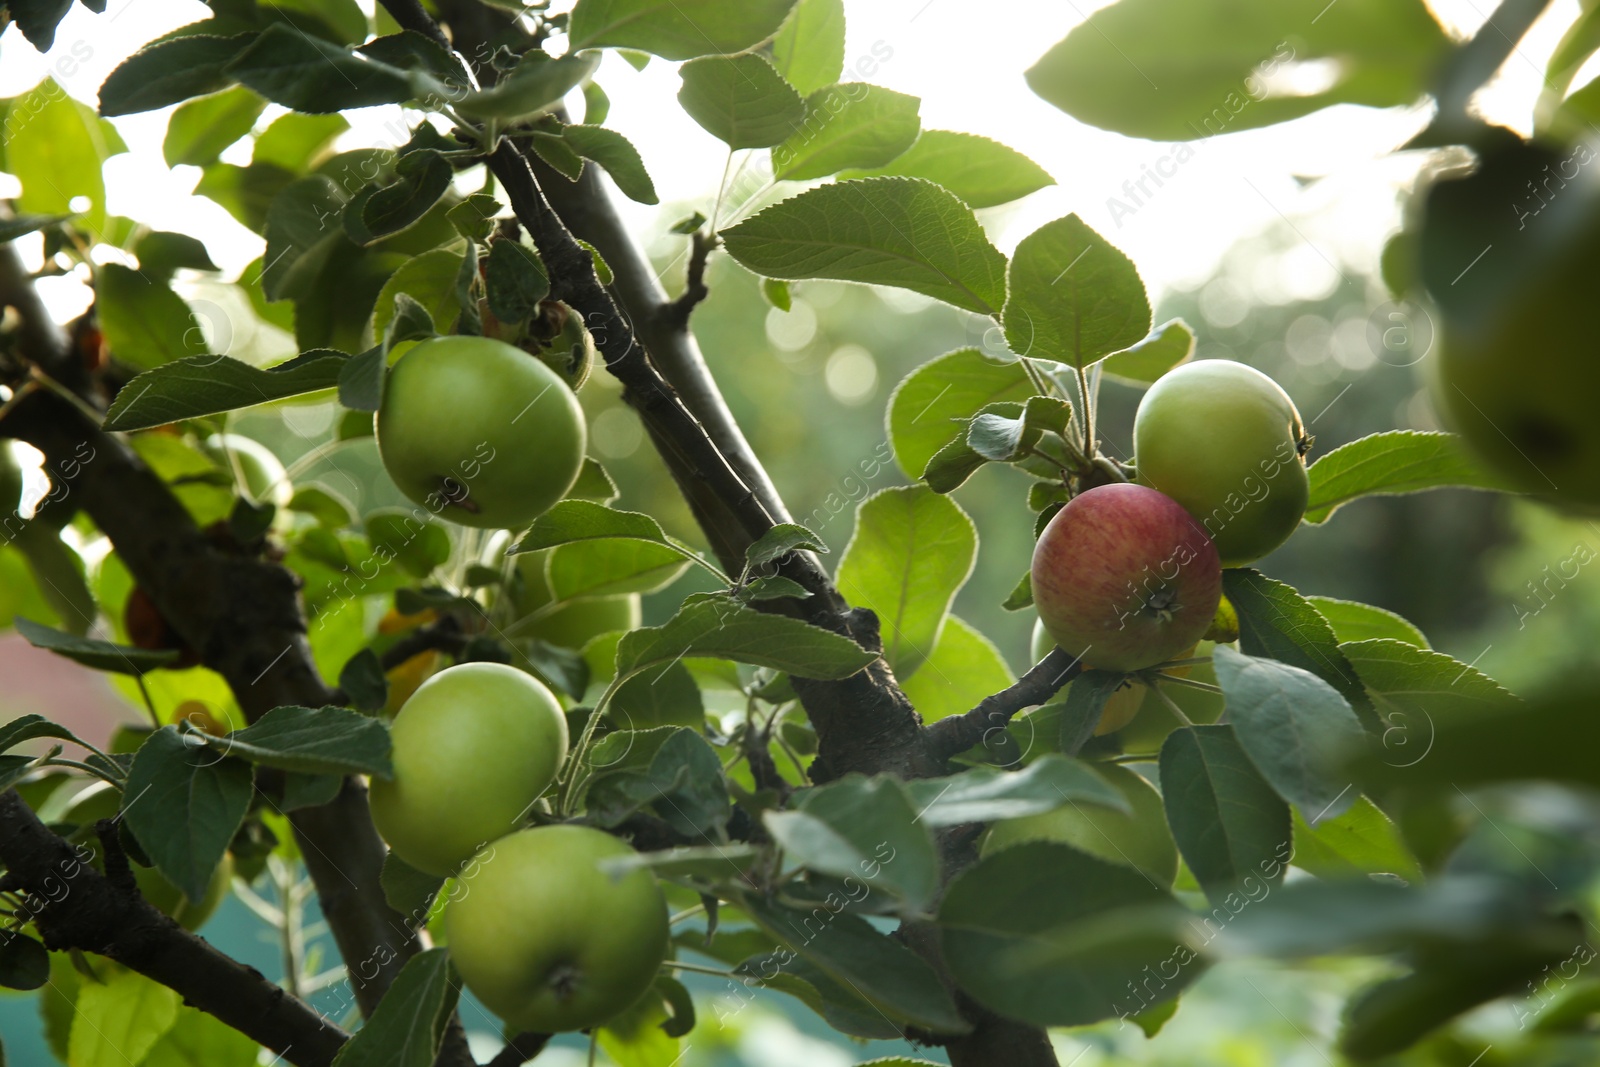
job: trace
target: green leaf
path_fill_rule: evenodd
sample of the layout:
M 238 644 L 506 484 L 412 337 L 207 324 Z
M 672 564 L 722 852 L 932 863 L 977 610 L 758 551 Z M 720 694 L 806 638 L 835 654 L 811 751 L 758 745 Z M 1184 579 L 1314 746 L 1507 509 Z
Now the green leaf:
M 383 346 L 376 346 L 359 355 L 348 358 L 340 368 L 338 378 L 338 396 L 340 404 L 353 411 L 376 412 L 380 406 L 383 383 L 387 368 Z
M 354 199 L 343 217 L 345 230 L 359 244 L 371 244 L 383 237 L 402 231 L 422 218 L 449 189 L 453 173 L 451 166 L 435 149 L 419 149 L 401 155 L 395 169 L 397 181 L 376 190 L 368 197 Z
M 107 116 L 119 116 L 153 110 L 219 91 L 229 86 L 233 80 L 223 68 L 257 36 L 254 32 L 227 37 L 197 34 L 174 37 L 148 44 L 117 66 L 104 81 L 99 90 L 100 114 Z
M 120 390 L 105 419 L 106 430 L 132 431 L 241 408 L 334 387 L 349 357 L 333 350 L 313 350 L 264 370 L 225 356 L 189 356 L 171 361 L 139 375 Z
M 386 722 L 347 708 L 330 706 L 317 709 L 293 706 L 273 708 L 250 726 L 219 738 L 204 734 L 200 740 L 221 754 L 269 767 L 310 774 L 366 774 L 385 779 L 393 777 L 389 731 Z
M 442 876 L 431 875 L 412 867 L 399 858 L 392 850 L 385 855 L 380 875 L 380 885 L 384 893 L 385 901 L 395 912 L 405 917 L 408 925 L 415 929 L 423 926 L 445 880 Z
M 878 615 L 886 660 L 899 678 L 910 678 L 934 650 L 953 599 L 971 573 L 977 554 L 977 533 L 970 519 L 955 502 L 921 485 L 882 490 L 859 505 L 854 533 L 841 558 L 836 579 L 841 591 L 852 604 L 873 610 Z
M 388 696 L 388 683 L 380 658 L 371 648 L 364 648 L 345 662 L 339 673 L 339 685 L 353 705 L 360 711 L 375 714 L 383 710 Z
M 407 961 L 373 1014 L 334 1057 L 334 1067 L 432 1067 L 460 994 L 460 980 L 444 947 L 425 950 Z
M 66 728 L 52 722 L 37 714 L 26 714 L 0 725 L 0 753 L 26 741 L 43 737 L 77 742 L 77 738 Z
M 806 180 L 824 177 L 848 168 L 873 168 L 885 165 L 911 148 L 920 131 L 920 99 L 860 82 L 847 82 L 817 90 L 806 99 L 806 113 L 798 129 L 771 151 L 775 179 L 783 180 Z
M 989 855 L 953 879 L 941 904 L 938 919 L 943 955 L 955 980 L 976 1000 L 1012 1018 L 1047 1026 L 1081 1025 L 1144 1009 L 1143 995 L 1167 1000 L 1196 978 L 1203 967 L 1175 933 L 1188 914 L 1168 895 L 1135 869 L 1107 862 L 1060 843 L 1026 842 Z M 1157 971 L 1164 981 L 1151 989 L 1143 977 Z
M 40 941 L 17 930 L 8 930 L 0 934 L 0 986 L 13 990 L 28 991 L 41 987 L 49 978 L 50 966 L 49 953 Z
M 535 252 L 513 239 L 491 241 L 485 269 L 485 292 L 490 309 L 501 322 L 511 324 L 526 321 L 537 312 L 539 303 L 549 295 L 550 283 L 542 263 Z
M 792 948 L 793 952 L 820 969 L 827 977 L 864 998 L 889 1018 L 910 1022 L 935 1033 L 963 1033 L 969 1028 L 930 966 L 902 944 L 879 932 L 865 920 L 847 912 L 833 914 L 824 910 L 825 921 L 810 912 L 791 908 L 753 896 L 741 897 L 739 902 L 759 928 Z
M 1289 120 L 1340 102 L 1390 108 L 1411 103 L 1427 90 L 1451 42 L 1420 0 L 1346 0 L 1300 19 L 1287 39 L 1283 7 L 1272 0 L 1241 0 L 1228 6 L 1225 18 L 1213 6 L 1174 0 L 1124 0 L 1094 12 L 1027 72 L 1028 85 L 1046 101 L 1091 125 L 1150 140 L 1190 141 Z M 1277 84 L 1294 64 L 1335 63 L 1328 86 L 1307 93 Z
M 1410 883 L 1421 882 L 1423 874 L 1417 860 L 1406 845 L 1397 826 L 1365 796 L 1358 798 L 1348 811 L 1335 818 L 1324 819 L 1313 828 L 1298 810 L 1293 812 L 1294 865 L 1321 878 L 1360 878 L 1381 874 L 1397 876 Z
M 614 501 L 620 494 L 620 490 L 605 469 L 595 460 L 586 458 L 573 489 L 569 491 L 569 498 L 582 499 L 604 504 Z
M 155 866 L 193 901 L 202 899 L 213 872 L 246 815 L 253 789 L 252 770 L 247 763 L 210 752 L 202 735 L 181 736 L 175 726 L 166 726 L 148 736 L 135 755 L 122 801 L 122 817 Z
M 1019 360 L 993 358 L 976 348 L 963 348 L 937 357 L 906 376 L 896 388 L 889 401 L 887 417 L 888 431 L 900 469 L 910 478 L 921 478 L 936 453 L 958 437 L 965 438 L 966 422 L 989 404 L 1004 401 L 1023 402 L 1035 392 Z
M 659 671 L 647 671 L 628 680 L 617 689 L 606 709 L 606 716 L 622 729 L 639 730 L 663 726 L 683 726 L 703 731 L 705 724 L 705 707 L 701 692 L 688 668 L 681 662 L 676 662 Z
M 904 787 L 918 813 L 919 820 L 934 828 L 977 822 L 989 822 L 1045 813 L 1075 802 L 1099 805 L 1132 814 L 1126 798 L 1086 764 L 1051 752 L 1018 771 L 1005 771 L 991 767 L 977 767 L 949 777 L 907 781 Z
M 1069 756 L 1075 756 L 1093 735 L 1109 700 L 1123 685 L 1126 677 L 1116 672 L 1089 670 L 1082 673 L 1068 685 L 1065 700 L 1060 702 L 1060 709 L 1057 740 L 1060 752 Z
M 1237 612 L 1239 623 L 1239 647 L 1246 655 L 1271 657 L 1317 675 L 1339 692 L 1370 730 L 1379 727 L 1360 679 L 1340 647 L 1333 631 L 1313 605 L 1287 584 L 1270 579 L 1250 568 L 1224 570 L 1223 574 L 1224 594 Z
M 254 1041 L 203 1011 L 185 1006 L 179 1009 L 175 1024 L 159 1039 L 140 1063 L 140 1067 L 254 1067 L 260 1047 Z
M 72 217 L 64 214 L 62 215 L 26 215 L 0 220 L 0 243 L 9 242 L 31 233 L 54 226 Z M 4 110 L 0 110 L 2 116 Z
M 853 775 L 803 793 L 792 809 L 765 813 L 763 821 L 775 840 L 793 860 L 812 870 L 843 879 L 862 879 L 875 870 L 872 888 L 883 889 L 903 901 L 906 916 L 916 915 L 930 904 L 939 886 L 939 862 L 928 826 L 919 823 L 919 816 L 900 781 L 886 776 L 870 778 Z
M 749 53 L 740 55 L 704 57 L 684 64 L 680 70 L 683 84 L 677 96 L 682 107 L 699 125 L 733 149 L 770 147 L 784 141 L 800 125 L 806 114 L 806 102 L 764 56 Z
M 560 502 L 538 517 L 512 551 L 516 553 L 530 552 L 583 541 L 611 539 L 623 539 L 643 541 L 671 548 L 682 556 L 689 552 L 669 539 L 656 520 L 643 513 L 616 510 L 587 500 L 568 499 Z
M 226 66 L 225 73 L 273 102 L 304 113 L 323 114 L 361 107 L 404 102 L 414 95 L 405 71 L 374 61 L 341 47 L 275 22 Z
M 772 42 L 772 62 L 787 82 L 803 95 L 841 81 L 844 70 L 846 26 L 844 0 L 800 0 Z
M 342 114 L 304 114 L 292 112 L 275 118 L 253 141 L 252 163 L 276 165 L 297 174 L 304 174 L 315 164 L 320 163 L 337 138 L 351 127 Z M 372 170 L 384 175 L 394 169 L 388 161 L 375 159 L 354 176 L 347 173 L 344 177 L 362 179 L 373 176 Z M 356 191 L 352 183 L 341 184 L 347 195 Z
M 417 301 L 431 316 L 437 329 L 449 333 L 461 313 L 455 282 L 465 260 L 462 252 L 439 248 L 407 260 L 384 284 L 372 309 L 372 331 L 375 338 L 384 338 L 395 316 L 396 298 L 402 293 Z
M 487 241 L 495 228 L 494 219 L 502 209 L 502 205 L 491 195 L 484 193 L 474 193 L 465 198 L 462 202 L 448 209 L 446 215 L 451 224 L 460 235 L 481 243 Z
M 637 540 L 591 540 L 561 545 L 552 551 L 546 568 L 553 595 L 559 600 L 659 591 L 677 579 L 688 565 L 684 550 L 673 546 Z
M 1306 599 L 1328 623 L 1340 644 L 1383 638 L 1398 640 L 1422 648 L 1430 648 L 1429 642 L 1418 628 L 1397 614 L 1372 605 L 1327 597 L 1311 596 Z
M 159 276 L 163 280 L 169 279 L 180 268 L 216 273 L 221 269 L 211 260 L 203 242 L 189 235 L 165 231 L 148 231 L 135 242 L 133 250 L 139 262 L 140 270 L 147 274 Z
M 105 1067 L 142 1062 L 161 1036 L 173 1026 L 177 1019 L 180 999 L 178 993 L 136 972 L 121 969 L 104 973 L 99 981 L 84 981 L 80 983 L 72 1018 L 67 1061 L 75 1067 Z
M 1215 670 L 1239 744 L 1279 795 L 1302 808 L 1314 821 L 1346 811 L 1355 798 L 1352 783 L 1338 770 L 1351 754 L 1359 751 L 1367 735 L 1346 700 L 1331 686 L 1316 675 L 1280 661 L 1241 654 L 1223 645 L 1214 651 Z
M 1220 904 L 1233 891 L 1281 883 L 1285 864 L 1293 850 L 1290 810 L 1259 773 L 1235 737 L 1233 726 L 1182 727 L 1169 735 L 1162 746 L 1159 765 L 1163 799 L 1169 825 L 1182 856 L 1213 904 Z
M 989 639 L 957 616 L 949 614 L 926 661 L 912 676 L 899 678 L 903 690 L 925 724 L 970 710 L 984 698 L 1013 684 L 1015 680 L 1003 656 Z
M 993 207 L 1019 199 L 1056 182 L 1041 166 L 1018 151 L 981 135 L 943 130 L 924 130 L 913 145 L 886 165 L 870 170 L 853 170 L 840 175 L 849 178 L 872 176 L 899 176 L 928 179 L 944 187 L 974 209 Z
M 1053 359 L 1081 368 L 1139 342 L 1150 331 L 1151 310 L 1144 286 L 1132 261 L 1074 215 L 1048 223 L 1020 241 L 1010 265 L 1003 322 L 1007 343 L 1017 354 Z
M 17 212 L 27 214 L 65 215 L 73 213 L 72 202 L 78 195 L 88 198 L 92 205 L 80 215 L 87 228 L 96 232 L 106 227 L 106 192 L 101 167 L 107 158 L 128 149 L 113 126 L 51 79 L 10 101 L 5 131 L 4 167 L 23 184 L 15 205 Z
M 425 578 L 449 560 L 452 541 L 443 525 L 417 517 L 415 509 L 388 509 L 367 514 L 364 521 L 366 533 L 376 553 L 397 561 L 416 578 Z
M 151 368 L 173 360 L 205 353 L 207 346 L 199 324 L 186 303 L 163 282 L 150 279 L 141 272 L 117 263 L 107 263 L 99 269 L 96 285 L 96 305 L 102 328 L 111 351 L 119 359 L 139 367 Z
M 1147 337 L 1130 347 L 1106 357 L 1102 365 L 1104 373 L 1125 381 L 1136 383 L 1152 383 L 1164 374 L 1192 357 L 1196 343 L 1194 331 L 1181 319 L 1175 319 L 1155 328 Z
M 763 278 L 761 284 L 762 295 L 769 305 L 787 313 L 792 309 L 792 300 L 791 287 L 786 281 Z
M 796 0 L 580 0 L 572 9 L 569 28 L 573 48 L 608 47 L 639 50 L 671 60 L 685 60 L 704 55 L 742 52 L 774 35 L 793 6 Z
M 18 633 L 33 646 L 46 649 L 93 669 L 137 676 L 171 663 L 179 655 L 175 649 L 148 649 L 119 645 L 104 640 L 82 637 L 44 626 L 18 615 L 13 621 Z
M 915 178 L 872 178 L 824 185 L 771 206 L 722 234 L 727 251 L 740 263 L 762 276 L 789 280 L 819 278 L 903 287 L 986 316 L 996 313 L 1005 300 L 1005 259 L 990 243 L 968 207 L 939 186 Z
M 634 201 L 648 205 L 658 204 L 659 200 L 652 181 L 636 148 L 621 134 L 601 126 L 593 125 L 568 125 L 562 129 L 562 138 L 580 156 L 596 163 L 606 170 L 621 192 Z
M 1304 521 L 1314 524 L 1324 522 L 1342 505 L 1364 496 L 1403 494 L 1446 487 L 1507 491 L 1514 491 L 1511 483 L 1478 465 L 1460 437 L 1452 434 L 1406 430 L 1397 430 L 1374 434 L 1342 446 L 1321 457 L 1308 468 L 1310 495 Z
M 877 658 L 848 638 L 791 618 L 761 613 L 720 596 L 686 600 L 684 607 L 665 625 L 638 629 L 624 635 L 617 648 L 617 675 L 631 675 L 655 664 L 669 662 L 683 656 L 719 658 L 785 671 L 802 678 L 837 679 L 853 675 Z
M 598 67 L 601 57 L 599 51 L 575 51 L 555 60 L 536 48 L 524 54 L 518 64 L 492 87 L 469 93 L 452 103 L 453 107 L 467 117 L 475 119 L 522 120 L 546 113 L 557 107 L 568 93 L 588 81 Z
M 263 234 L 266 240 L 266 260 L 262 273 L 262 289 L 268 300 L 274 301 L 298 295 L 315 277 L 315 269 L 327 243 L 346 240 L 336 229 L 346 199 L 330 177 L 314 175 L 288 184 L 272 200 L 267 213 Z M 297 270 L 302 259 L 309 265 Z
M 732 809 L 719 758 L 704 738 L 691 729 L 670 726 L 641 731 L 613 731 L 592 748 L 589 760 L 596 773 L 587 790 L 586 805 L 589 815 L 605 826 L 616 826 L 635 811 L 646 806 L 681 834 L 697 838 L 725 840 L 725 827 Z
M 258 233 L 263 231 L 268 211 L 273 201 L 294 179 L 293 173 L 279 166 L 253 164 L 244 168 L 216 161 L 206 166 L 194 190 L 195 195 L 208 197 L 221 206 L 243 225 Z
M 25 38 L 40 53 L 48 52 L 53 47 L 56 31 L 61 20 L 72 7 L 71 0 L 10 0 L 7 13 L 10 19 L 14 21 Z
M 802 525 L 794 523 L 778 523 L 771 528 L 746 549 L 746 561 L 752 569 L 761 567 L 768 563 L 776 561 L 795 551 L 810 551 L 826 554 L 829 550 L 820 536 Z

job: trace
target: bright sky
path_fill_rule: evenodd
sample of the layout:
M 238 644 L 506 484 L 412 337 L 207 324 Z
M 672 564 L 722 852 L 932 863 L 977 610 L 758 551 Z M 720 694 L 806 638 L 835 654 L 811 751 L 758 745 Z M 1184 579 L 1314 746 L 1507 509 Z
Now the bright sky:
M 1335 265 L 1370 268 L 1384 237 L 1398 224 L 1395 190 L 1417 163 L 1385 155 L 1426 122 L 1423 112 L 1336 107 L 1287 125 L 1211 138 L 1136 214 L 1113 219 L 1107 200 L 1177 146 L 1130 139 L 1082 125 L 1031 94 L 1021 73 L 1101 2 L 1093 0 L 987 0 L 977 10 L 956 0 L 850 0 L 847 69 L 861 56 L 888 54 L 871 81 L 922 98 L 923 127 L 979 132 L 1022 150 L 1051 172 L 1060 184 L 987 216 L 992 235 L 1004 250 L 1042 223 L 1074 211 L 1134 258 L 1152 291 L 1200 284 L 1236 240 L 1288 220 L 1303 240 L 1258 274 L 1292 295 L 1313 298 L 1331 290 Z M 660 210 L 626 205 L 641 228 L 656 231 L 711 199 L 721 174 L 724 149 L 676 107 L 676 65 L 657 60 L 640 73 L 609 55 L 598 77 L 614 103 L 608 122 L 638 145 L 664 201 Z M 93 104 L 100 81 L 138 45 L 169 29 L 207 16 L 199 0 L 113 0 L 103 17 L 75 4 L 59 29 L 53 53 L 41 57 L 13 30 L 0 39 L 0 97 L 24 91 L 52 72 L 74 96 Z M 191 232 L 206 241 L 215 260 L 232 272 L 260 254 L 262 241 L 209 201 L 187 195 L 200 173 L 191 167 L 168 173 L 159 148 L 168 110 L 115 120 L 133 151 L 108 163 L 109 209 L 154 226 Z M 1578 0 L 1557 0 L 1478 103 L 1489 118 L 1523 129 L 1547 59 Z M 1470 34 L 1493 6 L 1488 0 L 1432 0 L 1441 21 L 1456 34 Z M 375 108 L 354 114 L 345 146 L 369 143 L 399 109 Z M 62 278 L 44 289 L 59 313 L 75 314 L 88 300 L 81 286 Z M 9 178 L 0 178 L 0 196 L 15 193 Z M 247 162 L 246 150 L 237 145 L 229 161 Z

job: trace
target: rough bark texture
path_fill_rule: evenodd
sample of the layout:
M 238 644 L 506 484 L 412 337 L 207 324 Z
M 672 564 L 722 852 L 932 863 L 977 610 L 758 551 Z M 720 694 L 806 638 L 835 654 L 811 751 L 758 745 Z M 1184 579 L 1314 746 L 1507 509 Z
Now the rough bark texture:
M 107 852 L 108 877 L 86 864 L 75 847 L 47 829 L 13 789 L 0 794 L 0 860 L 5 863 L 8 889 L 24 894 L 35 923 L 48 948 L 59 950 L 74 948 L 103 955 L 180 992 L 187 1003 L 209 1013 L 300 1067 L 326 1067 L 348 1037 L 343 1031 L 254 970 L 230 959 L 142 899 L 125 864 L 120 869 L 123 885 L 114 884 L 119 872 Z

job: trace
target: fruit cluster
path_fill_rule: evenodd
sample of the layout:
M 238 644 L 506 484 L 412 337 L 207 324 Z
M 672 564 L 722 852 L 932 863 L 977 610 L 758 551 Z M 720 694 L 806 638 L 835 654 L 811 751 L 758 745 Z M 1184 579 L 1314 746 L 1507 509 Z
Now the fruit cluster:
M 378 830 L 401 861 L 430 875 L 459 878 L 443 916 L 450 954 L 467 987 L 490 1009 L 513 1026 L 545 1033 L 588 1028 L 610 1018 L 636 1001 L 653 981 L 669 947 L 666 901 L 652 874 L 641 869 L 615 879 L 599 867 L 603 860 L 630 854 L 630 846 L 601 831 L 573 824 L 519 829 L 556 777 L 568 753 L 568 723 L 556 697 L 540 682 L 515 667 L 493 663 L 463 663 L 449 668 L 424 681 L 395 717 L 391 729 L 394 777 L 371 783 L 371 811 Z
M 1048 522 L 1035 545 L 1030 584 L 1039 615 L 1034 651 L 1038 660 L 1052 641 L 1090 668 L 1131 674 L 1188 656 L 1211 627 L 1222 599 L 1221 569 L 1249 564 L 1282 545 L 1298 525 L 1306 508 L 1310 488 L 1303 457 L 1310 443 L 1292 399 L 1265 374 L 1230 360 L 1206 360 L 1182 365 L 1159 379 L 1141 400 L 1134 423 L 1135 481 L 1098 486 L 1073 497 Z M 1108 701 L 1097 733 L 1115 732 L 1134 717 L 1146 687 L 1131 680 Z

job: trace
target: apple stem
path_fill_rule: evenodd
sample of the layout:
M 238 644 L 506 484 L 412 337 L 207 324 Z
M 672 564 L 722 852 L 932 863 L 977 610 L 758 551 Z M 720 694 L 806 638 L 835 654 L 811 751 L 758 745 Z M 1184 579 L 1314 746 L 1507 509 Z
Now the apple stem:
M 715 976 L 723 978 L 734 978 L 738 977 L 732 971 L 675 960 L 664 960 L 661 966 L 684 971 Z
M 1158 696 L 1163 700 L 1172 713 L 1184 726 L 1192 728 L 1195 724 L 1167 693 L 1159 685 L 1153 687 Z
M 1219 695 L 1223 693 L 1222 689 L 1215 685 L 1192 679 L 1172 675 L 1158 674 L 1155 678 L 1161 682 L 1180 685 Z

